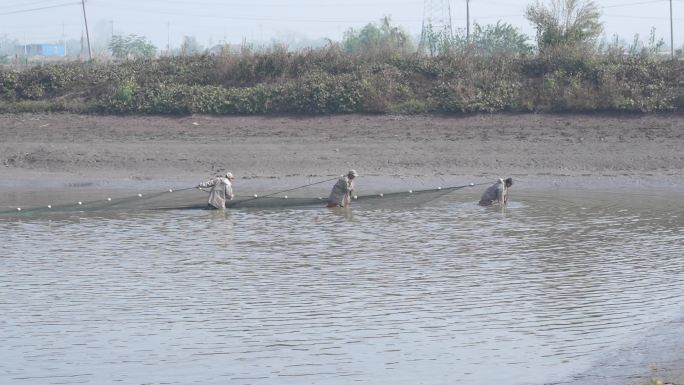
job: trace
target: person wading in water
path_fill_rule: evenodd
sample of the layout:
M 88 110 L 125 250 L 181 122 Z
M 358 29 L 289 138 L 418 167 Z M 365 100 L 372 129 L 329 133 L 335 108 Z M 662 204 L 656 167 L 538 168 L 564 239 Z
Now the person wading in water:
M 224 209 L 227 200 L 232 200 L 234 197 L 232 186 L 232 182 L 235 178 L 231 172 L 227 172 L 224 176 L 218 176 L 202 183 L 197 186 L 198 189 L 207 188 L 211 187 L 211 188 L 208 200 L 208 208 L 213 209 Z
M 331 208 L 334 207 L 350 207 L 351 195 L 354 189 L 354 179 L 359 175 L 356 171 L 352 169 L 345 175 L 341 176 L 333 187 L 328 200 L 327 207 Z
M 508 189 L 512 186 L 513 182 L 512 178 L 508 177 L 506 180 L 500 179 L 493 185 L 487 188 L 484 193 L 483 193 L 479 202 L 479 205 L 484 206 L 499 205 L 503 206 L 507 204 L 508 198 Z

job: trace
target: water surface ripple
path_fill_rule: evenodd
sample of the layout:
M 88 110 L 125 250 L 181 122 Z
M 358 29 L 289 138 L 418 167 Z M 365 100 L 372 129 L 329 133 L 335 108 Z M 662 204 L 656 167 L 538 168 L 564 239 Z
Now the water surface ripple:
M 683 209 L 669 196 L 519 194 L 505 211 L 475 206 L 472 197 L 456 194 L 422 207 L 402 209 L 304 210 L 173 211 L 70 214 L 63 216 L 0 221 L 1 256 L 0 278 L 0 384 L 331 384 L 539 384 L 561 381 L 583 371 L 604 354 L 637 340 L 642 332 L 682 312 L 684 265 Z

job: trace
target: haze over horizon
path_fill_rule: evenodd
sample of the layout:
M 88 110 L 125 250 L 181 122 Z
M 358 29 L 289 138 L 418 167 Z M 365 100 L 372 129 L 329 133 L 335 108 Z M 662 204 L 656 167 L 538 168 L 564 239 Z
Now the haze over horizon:
M 274 40 L 294 45 L 310 45 L 327 38 L 338 41 L 349 28 L 359 29 L 371 22 L 376 23 L 385 16 L 391 17 L 392 23 L 402 27 L 413 36 L 419 36 L 424 14 L 424 0 L 292 0 L 288 1 L 266 0 L 238 0 L 227 2 L 215 0 L 90 0 L 85 3 L 91 42 L 95 46 L 106 44 L 113 35 L 136 35 L 145 37 L 161 50 L 178 47 L 185 36 L 193 36 L 204 48 L 223 43 L 238 44 L 244 41 L 268 44 Z M 84 31 L 83 10 L 80 0 L 4 0 L 0 4 L 0 36 L 27 44 L 56 43 L 62 40 L 80 39 Z M 656 40 L 663 39 L 669 48 L 670 42 L 670 0 L 599 0 L 605 39 L 612 40 L 615 35 L 630 44 L 637 33 L 641 42 L 647 42 L 654 27 Z M 494 24 L 499 21 L 511 24 L 533 39 L 535 31 L 524 15 L 527 6 L 534 4 L 537 0 L 470 0 L 470 21 L 481 25 Z M 672 0 L 675 49 L 684 47 L 684 0 Z M 453 31 L 466 29 L 466 0 L 450 0 Z

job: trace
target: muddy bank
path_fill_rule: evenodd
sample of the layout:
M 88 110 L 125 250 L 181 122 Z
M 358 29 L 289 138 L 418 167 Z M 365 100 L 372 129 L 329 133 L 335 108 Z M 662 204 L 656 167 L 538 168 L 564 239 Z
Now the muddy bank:
M 64 114 L 0 114 L 0 174 L 3 180 L 46 180 L 94 183 L 148 183 L 152 181 L 189 182 L 229 169 L 245 180 L 322 177 L 341 173 L 350 168 L 356 168 L 367 181 L 392 176 L 451 182 L 489 180 L 501 176 L 513 176 L 539 188 L 565 183 L 578 183 L 587 187 L 609 187 L 613 186 L 678 188 L 684 165 L 684 116 L 489 115 L 464 117 L 403 116 L 263 117 L 230 117 L 196 116 L 187 117 L 91 116 Z

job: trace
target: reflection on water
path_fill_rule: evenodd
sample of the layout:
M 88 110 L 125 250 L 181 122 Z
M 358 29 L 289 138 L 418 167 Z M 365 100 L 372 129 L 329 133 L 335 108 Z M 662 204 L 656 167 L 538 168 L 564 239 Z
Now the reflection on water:
M 475 206 L 476 197 L 454 194 L 421 208 L 375 210 L 371 209 L 246 210 L 227 212 L 196 210 L 139 213 L 75 214 L 58 217 L 0 221 L 0 237 L 3 247 L 0 269 L 0 378 L 1 384 L 163 384 L 381 384 L 539 384 L 562 380 L 581 372 L 603 354 L 638 338 L 638 333 L 681 312 L 684 263 L 681 258 L 683 210 L 673 197 L 614 194 L 518 195 L 506 211 Z

